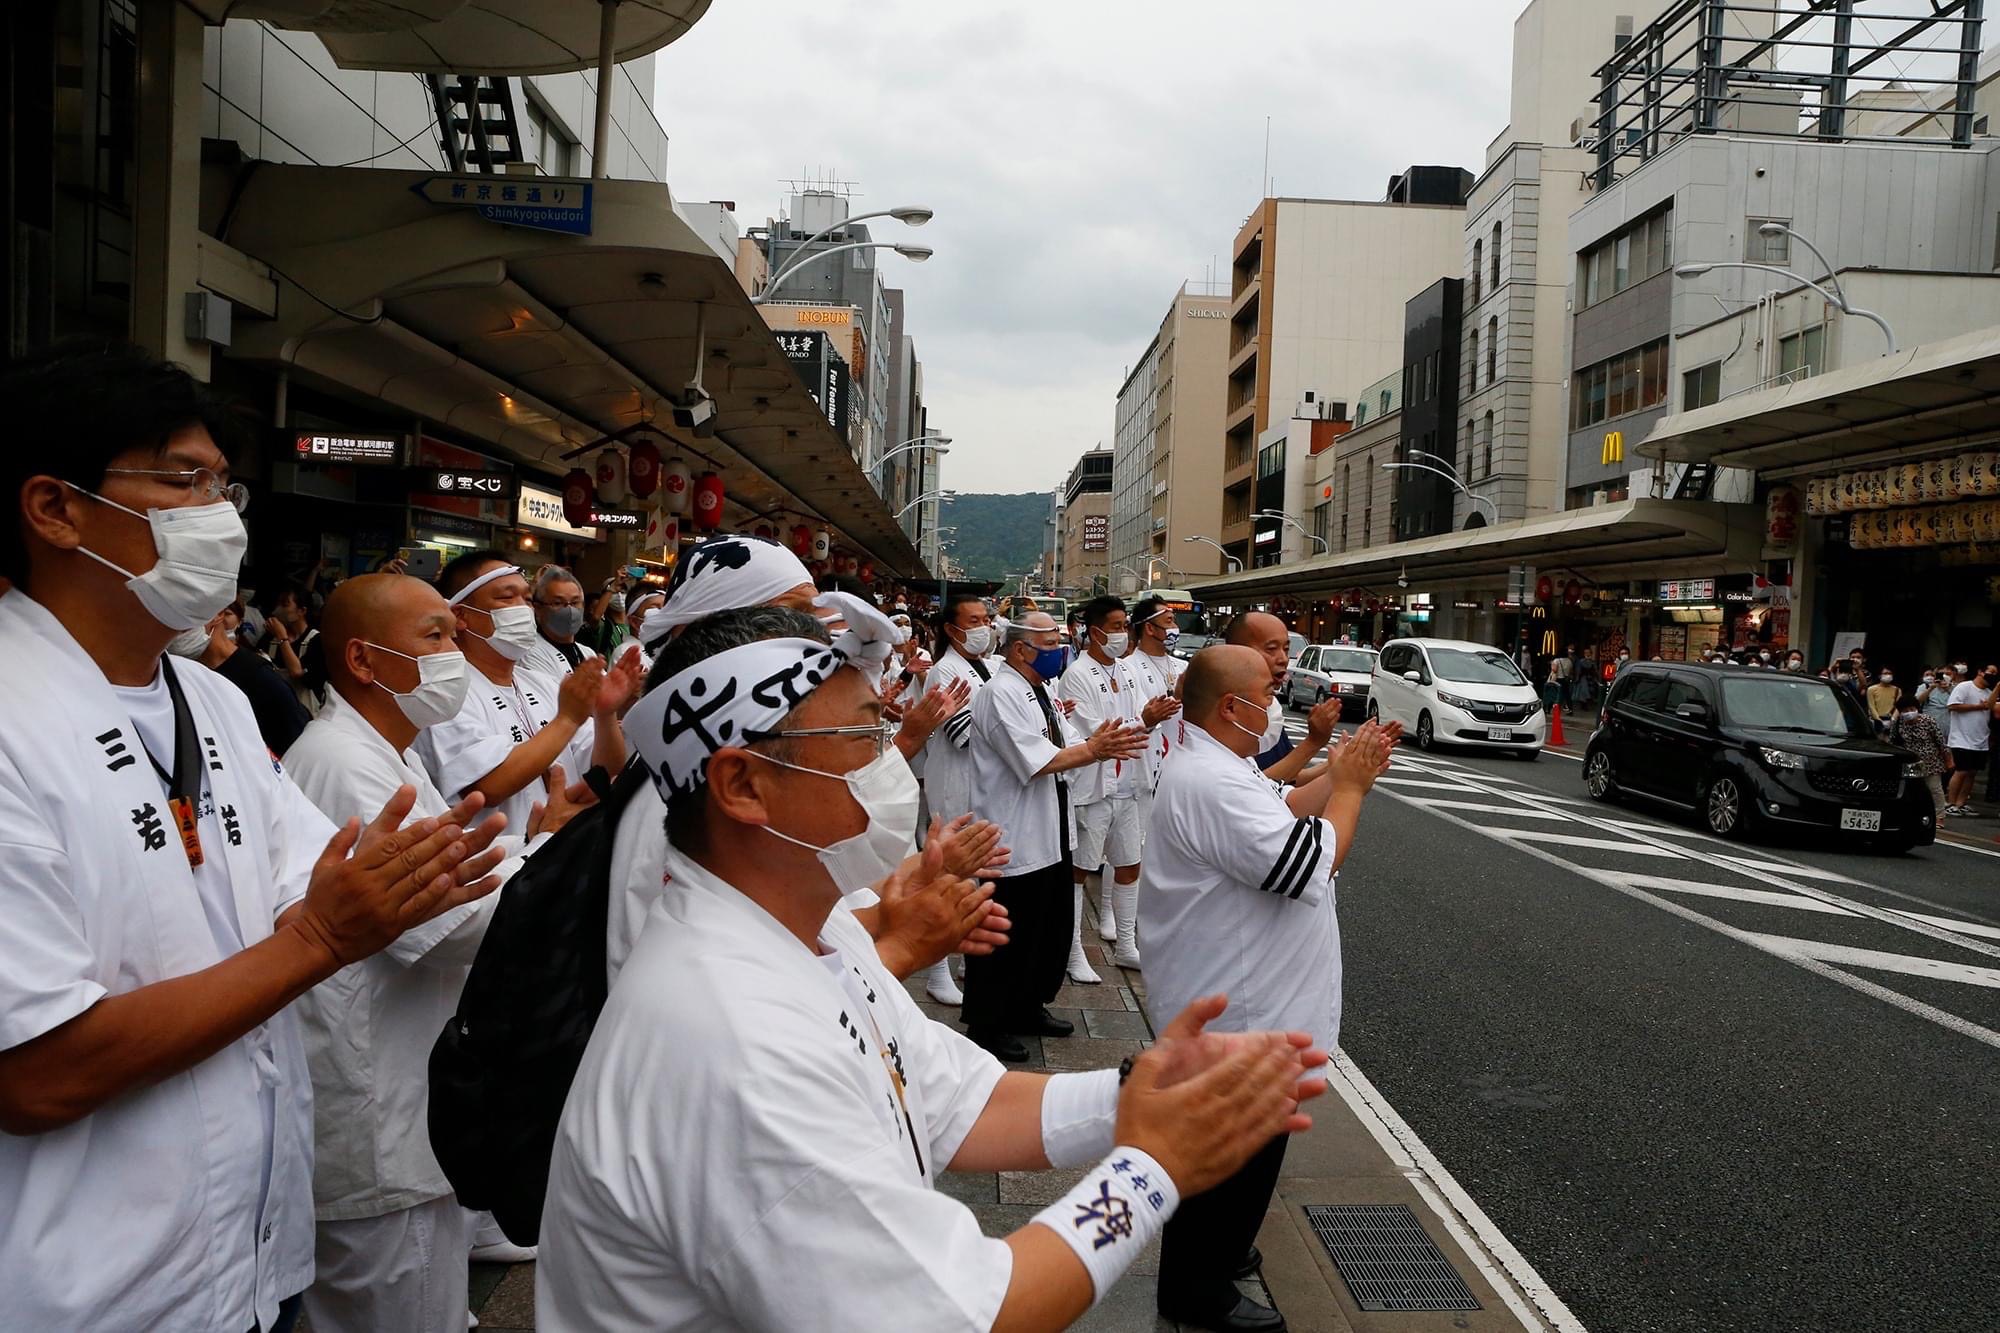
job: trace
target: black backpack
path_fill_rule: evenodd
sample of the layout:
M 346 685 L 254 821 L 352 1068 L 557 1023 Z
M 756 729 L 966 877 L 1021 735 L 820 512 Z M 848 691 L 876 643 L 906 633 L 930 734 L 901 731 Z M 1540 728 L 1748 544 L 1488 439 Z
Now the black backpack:
M 606 798 L 577 815 L 531 856 L 504 886 L 453 1016 L 434 1045 L 429 1064 L 429 1125 L 432 1149 L 463 1207 L 491 1212 L 511 1242 L 536 1245 L 558 1123 L 565 1099 L 607 995 L 606 943 L 612 850 L 620 815 L 635 792 L 651 778 L 636 762 L 619 775 Z

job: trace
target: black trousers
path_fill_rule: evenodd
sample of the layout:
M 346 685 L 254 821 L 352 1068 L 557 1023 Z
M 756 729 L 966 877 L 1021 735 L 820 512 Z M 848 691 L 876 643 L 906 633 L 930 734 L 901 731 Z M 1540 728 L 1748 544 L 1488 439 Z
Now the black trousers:
M 1067 856 L 1049 867 L 997 879 L 994 900 L 1006 908 L 1011 922 L 1009 942 L 994 953 L 965 959 L 962 1018 L 969 1030 L 1027 1031 L 1063 984 L 1074 920 L 1073 877 Z
M 1281 1133 L 1259 1150 L 1237 1173 L 1205 1193 L 1183 1200 L 1163 1230 L 1159 1290 L 1159 1304 L 1202 1313 L 1228 1309 L 1238 1297 L 1231 1280 L 1252 1247 L 1276 1187 L 1289 1138 Z

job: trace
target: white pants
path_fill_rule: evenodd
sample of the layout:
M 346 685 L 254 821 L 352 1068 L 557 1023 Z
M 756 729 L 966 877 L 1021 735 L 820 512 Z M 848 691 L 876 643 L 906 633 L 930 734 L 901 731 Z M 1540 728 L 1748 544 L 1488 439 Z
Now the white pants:
M 1118 868 L 1140 863 L 1144 829 L 1137 799 L 1130 797 L 1105 799 L 1076 807 L 1077 835 L 1072 865 L 1092 873 L 1106 863 Z
M 469 1295 L 469 1216 L 450 1195 L 406 1209 L 371 1218 L 317 1222 L 315 1242 L 316 1278 L 304 1294 L 304 1308 L 315 1333 L 461 1333 L 465 1329 Z

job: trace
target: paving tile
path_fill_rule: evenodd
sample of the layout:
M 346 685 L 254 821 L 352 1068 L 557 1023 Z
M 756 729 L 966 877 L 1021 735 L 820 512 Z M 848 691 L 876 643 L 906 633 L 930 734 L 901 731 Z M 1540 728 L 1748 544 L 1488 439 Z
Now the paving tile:
M 1087 1010 L 1083 1012 L 1085 1030 L 1088 1036 L 1095 1038 L 1114 1038 L 1136 1040 L 1149 1039 L 1153 1034 L 1145 1015 L 1141 1013 L 1103 1010 Z
M 505 1277 L 511 1265 L 497 1263 L 471 1262 L 469 1277 L 469 1304 L 475 1312 L 498 1286 Z
M 1137 1008 L 1129 991 L 1123 986 L 1108 984 L 1089 986 L 1065 984 L 1052 1003 L 1052 1007 L 1131 1011 Z
M 1004 1204 L 1032 1204 L 1038 1207 L 1058 1200 L 1080 1180 L 1089 1168 L 1023 1172 L 1000 1172 L 998 1183 L 999 1201 Z
M 1105 1039 L 1083 1036 L 1066 1038 L 1045 1038 L 1043 1044 L 1047 1066 L 1052 1070 L 1090 1070 L 1117 1067 L 1126 1057 L 1138 1054 L 1141 1048 L 1137 1039 Z
M 482 1304 L 474 1303 L 475 1312 L 480 1316 L 482 1330 L 490 1327 L 496 1330 L 511 1328 L 533 1329 L 535 1325 L 534 1263 L 510 1265 L 501 1280 Z
M 935 1178 L 940 1192 L 969 1205 L 992 1204 L 998 1201 L 997 1178 L 993 1172 L 965 1173 L 946 1171 Z

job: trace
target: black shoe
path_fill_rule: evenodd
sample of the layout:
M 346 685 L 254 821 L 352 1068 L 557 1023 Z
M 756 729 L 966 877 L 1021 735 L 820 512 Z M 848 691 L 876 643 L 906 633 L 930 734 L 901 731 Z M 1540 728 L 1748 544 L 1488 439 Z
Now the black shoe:
M 1072 1036 L 1076 1028 L 1073 1023 L 1057 1018 L 1046 1008 L 1041 1008 L 1037 1016 L 1029 1018 L 1020 1030 L 1025 1035 L 1064 1037 Z
M 1157 1306 L 1161 1318 L 1187 1327 L 1224 1333 L 1283 1333 L 1287 1326 L 1282 1316 L 1275 1310 L 1238 1294 L 1233 1305 L 1218 1313 L 1211 1309 L 1204 1311 L 1178 1308 L 1163 1300 Z
M 1232 1275 L 1232 1280 L 1246 1280 L 1257 1276 L 1261 1269 L 1263 1258 L 1259 1249 L 1253 1244 L 1248 1251 L 1242 1263 Z
M 1021 1063 L 1030 1059 L 1030 1052 L 1026 1045 L 1017 1037 L 997 1031 L 970 1029 L 967 1034 L 970 1040 L 1004 1062 Z

